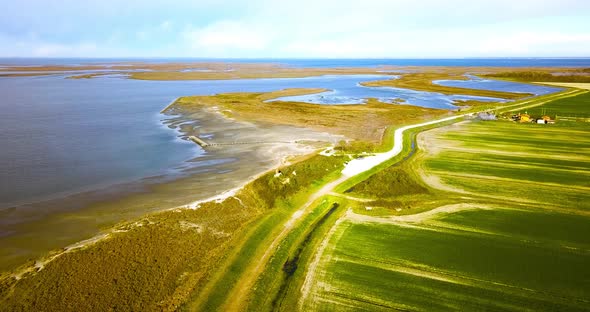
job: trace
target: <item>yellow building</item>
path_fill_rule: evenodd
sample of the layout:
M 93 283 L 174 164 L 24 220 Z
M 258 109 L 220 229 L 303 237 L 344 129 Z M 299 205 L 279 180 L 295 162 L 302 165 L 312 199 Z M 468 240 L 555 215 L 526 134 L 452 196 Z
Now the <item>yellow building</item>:
M 525 114 L 519 114 L 519 122 L 523 123 L 525 122 L 529 122 L 531 121 L 530 116 L 531 115 Z

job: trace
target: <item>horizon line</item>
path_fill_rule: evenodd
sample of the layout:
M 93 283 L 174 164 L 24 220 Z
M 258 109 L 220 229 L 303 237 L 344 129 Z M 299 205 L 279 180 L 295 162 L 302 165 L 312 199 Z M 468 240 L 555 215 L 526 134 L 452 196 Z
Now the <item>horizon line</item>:
M 180 56 L 0 56 L 0 59 L 201 59 L 205 60 L 209 59 L 228 60 L 267 60 L 271 59 L 284 60 L 360 60 L 358 59 L 367 60 L 426 60 L 430 59 L 435 60 L 445 59 L 449 60 L 462 59 L 590 59 L 590 56 L 495 56 L 483 57 L 475 56 L 453 57 L 202 57 Z

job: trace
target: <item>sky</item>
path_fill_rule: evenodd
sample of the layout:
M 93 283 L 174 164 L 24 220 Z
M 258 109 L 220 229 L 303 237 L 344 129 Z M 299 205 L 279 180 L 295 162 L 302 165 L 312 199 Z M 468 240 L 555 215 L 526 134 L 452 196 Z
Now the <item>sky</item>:
M 465 57 L 590 57 L 590 0 L 448 0 L 444 1 L 424 0 L 200 0 L 193 1 L 116 0 L 0 0 L 0 57 L 188 57 L 211 58 L 442 58 Z

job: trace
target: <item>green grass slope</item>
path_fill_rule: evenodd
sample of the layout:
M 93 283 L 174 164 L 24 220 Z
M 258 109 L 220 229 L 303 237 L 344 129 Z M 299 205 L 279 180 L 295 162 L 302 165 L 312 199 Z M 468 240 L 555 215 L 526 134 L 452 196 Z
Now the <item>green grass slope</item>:
M 448 201 L 444 207 L 406 217 L 393 212 L 388 216 L 375 217 L 361 209 L 350 211 L 342 218 L 321 257 L 310 293 L 304 299 L 303 310 L 332 311 L 362 310 L 375 311 L 396 309 L 438 311 L 461 310 L 518 311 L 528 310 L 541 311 L 588 310 L 590 306 L 590 165 L 590 124 L 582 122 L 559 122 L 554 125 L 521 124 L 504 121 L 470 121 L 442 130 L 423 133 L 424 151 L 409 159 L 405 167 L 423 171 L 423 176 L 400 172 L 400 167 L 392 167 L 380 172 L 351 188 L 353 195 L 374 198 L 404 198 L 399 192 L 400 187 L 413 191 L 425 185 L 431 196 L 443 197 Z M 590 98 L 585 94 L 554 101 L 528 111 L 552 110 L 557 114 L 590 114 Z

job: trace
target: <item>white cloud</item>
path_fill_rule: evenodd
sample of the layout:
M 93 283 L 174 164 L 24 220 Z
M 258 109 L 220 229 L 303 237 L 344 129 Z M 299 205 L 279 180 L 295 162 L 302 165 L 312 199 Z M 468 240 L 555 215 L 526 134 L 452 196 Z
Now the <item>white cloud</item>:
M 540 56 L 563 55 L 571 54 L 571 48 L 576 47 L 577 56 L 590 55 L 590 33 L 575 34 L 560 32 L 542 32 L 525 31 L 508 34 L 498 34 L 486 36 L 479 41 L 475 43 L 476 52 L 486 56 L 501 55 L 526 56 Z
M 585 56 L 590 55 L 590 33 L 571 33 L 560 31 L 529 30 L 510 33 L 496 30 L 492 27 L 477 27 L 479 28 L 405 31 L 378 31 L 370 33 L 356 32 L 337 38 L 302 38 L 288 42 L 279 49 L 282 56 L 295 57 L 302 55 L 309 57 L 332 58 L 344 58 L 369 57 L 376 58 L 465 57 L 541 56 Z M 574 46 L 576 51 L 571 53 Z
M 424 0 L 420 1 L 408 0 L 369 0 L 361 2 L 349 0 L 311 0 L 289 1 L 259 0 L 251 2 L 257 12 L 233 20 L 215 21 L 205 26 L 185 32 L 183 37 L 191 52 L 190 56 L 218 57 L 442 57 L 493 56 L 547 56 L 590 55 L 587 37 L 590 33 L 587 29 L 572 26 L 567 23 L 556 22 L 552 15 L 570 13 L 580 22 L 579 9 L 590 8 L 589 3 L 572 0 L 525 0 L 515 2 L 511 0 L 481 1 L 452 0 L 446 1 Z
M 70 56 L 75 52 L 81 56 L 184 56 L 207 57 L 452 57 L 475 56 L 569 56 L 590 55 L 590 30 L 587 22 L 590 18 L 590 1 L 572 0 L 496 0 L 492 1 L 452 0 L 294 0 L 203 0 L 198 1 L 182 0 L 165 6 L 156 0 L 118 2 L 114 0 L 79 2 L 69 0 L 68 5 L 54 6 L 39 0 L 30 0 L 28 6 L 18 2 L 10 3 L 0 14 L 0 55 L 34 55 Z M 59 19 L 62 15 L 72 16 L 67 19 Z
M 190 28 L 183 33 L 183 36 L 193 51 L 203 55 L 203 53 L 217 53 L 221 56 L 229 56 L 237 50 L 248 53 L 254 51 L 264 51 L 270 44 L 275 36 L 273 30 L 265 29 L 259 25 L 249 25 L 234 21 L 220 21 L 202 28 Z
M 142 40 L 147 40 L 149 37 L 150 36 L 148 32 L 146 31 L 140 31 L 136 33 L 136 35 L 137 39 Z
M 32 51 L 33 56 L 40 57 L 52 57 L 69 56 L 71 57 L 81 55 L 91 55 L 96 52 L 96 45 L 92 43 L 80 43 L 68 45 L 66 44 L 46 43 L 42 43 L 35 46 Z
M 167 31 L 171 29 L 172 27 L 172 22 L 167 20 L 165 21 L 164 21 L 159 25 L 159 29 L 164 30 L 162 31 Z

